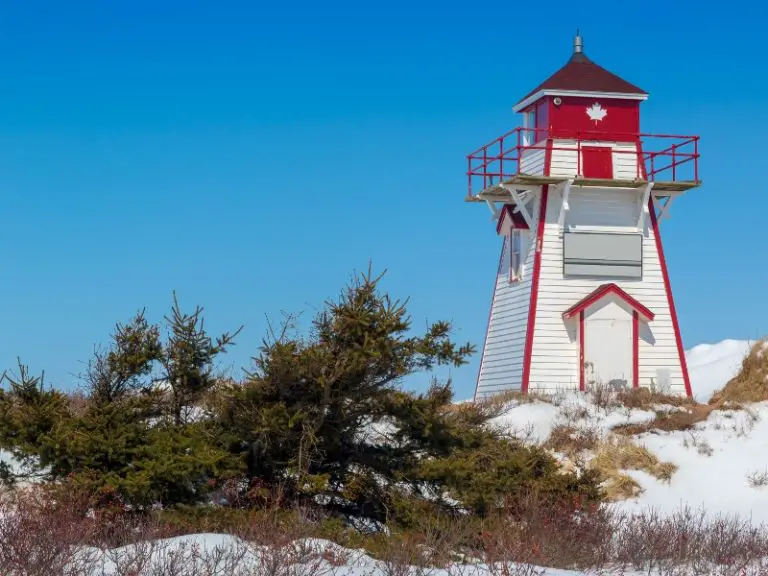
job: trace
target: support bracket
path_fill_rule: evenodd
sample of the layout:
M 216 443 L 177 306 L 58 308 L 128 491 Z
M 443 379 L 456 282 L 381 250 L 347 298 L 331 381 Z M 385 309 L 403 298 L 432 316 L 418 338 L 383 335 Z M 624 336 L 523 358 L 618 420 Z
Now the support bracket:
M 659 210 L 658 211 L 657 219 L 659 222 L 662 218 L 666 219 L 670 216 L 668 212 L 671 204 L 675 196 L 669 195 L 666 201 L 663 205 L 659 202 L 658 203 Z
M 645 226 L 649 212 L 649 204 L 651 197 L 651 193 L 654 182 L 648 182 L 648 184 L 644 187 L 642 196 L 640 200 L 639 210 L 639 214 L 637 222 L 637 228 L 638 232 L 642 232 L 645 228 Z
M 562 192 L 562 203 L 560 208 L 560 212 L 558 218 L 558 222 L 559 232 L 562 237 L 564 230 L 564 226 L 566 213 L 569 209 L 569 197 L 571 185 L 573 184 L 573 179 L 568 179 L 563 183 Z
M 517 208 L 520 213 L 523 217 L 528 226 L 531 231 L 534 230 L 534 224 L 533 219 L 525 204 L 520 197 L 517 190 L 513 188 L 503 184 L 501 184 L 501 187 L 508 191 L 512 197 L 515 202 Z
M 500 212 L 496 205 L 496 202 L 492 200 L 486 199 L 485 200 L 485 201 L 491 211 L 492 215 L 492 221 L 493 221 L 497 220 L 500 214 Z

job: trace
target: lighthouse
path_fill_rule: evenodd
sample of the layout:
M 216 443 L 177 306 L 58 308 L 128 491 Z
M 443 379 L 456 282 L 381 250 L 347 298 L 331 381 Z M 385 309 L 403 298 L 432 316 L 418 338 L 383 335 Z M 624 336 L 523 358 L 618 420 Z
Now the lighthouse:
M 519 100 L 512 109 L 523 116 L 521 125 L 468 155 L 468 201 L 486 204 L 502 249 L 494 280 L 490 312 L 475 393 L 476 400 L 505 391 L 552 393 L 561 390 L 583 390 L 602 385 L 618 388 L 644 387 L 667 393 L 692 396 L 692 390 L 659 225 L 668 218 L 670 207 L 682 194 L 701 185 L 698 171 L 699 137 L 644 133 L 641 129 L 640 108 L 648 93 L 592 61 L 585 54 L 581 37 L 577 33 L 568 63 Z

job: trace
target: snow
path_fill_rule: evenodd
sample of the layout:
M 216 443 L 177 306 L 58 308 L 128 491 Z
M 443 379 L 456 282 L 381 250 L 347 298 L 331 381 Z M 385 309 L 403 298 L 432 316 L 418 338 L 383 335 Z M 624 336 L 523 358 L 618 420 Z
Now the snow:
M 644 473 L 628 471 L 645 491 L 637 497 L 622 503 L 618 507 L 630 510 L 647 507 L 669 512 L 686 505 L 694 509 L 704 507 L 709 514 L 736 515 L 752 519 L 755 523 L 768 523 L 768 486 L 752 487 L 748 477 L 768 472 L 768 403 L 753 405 L 749 411 L 713 412 L 707 421 L 700 423 L 694 430 L 660 434 L 646 434 L 636 437 L 635 441 L 644 445 L 662 460 L 674 462 L 679 468 L 667 485 Z
M 165 573 L 164 567 L 183 565 L 186 573 L 194 566 L 206 574 L 225 574 L 235 576 L 271 576 L 275 574 L 310 574 L 318 576 L 386 576 L 390 574 L 419 574 L 417 569 L 406 572 L 371 557 L 360 550 L 345 549 L 327 540 L 307 539 L 294 542 L 284 549 L 272 549 L 249 543 L 231 535 L 210 533 L 185 536 L 107 550 L 83 549 L 84 557 L 88 557 L 90 574 L 108 576 L 126 573 L 126 568 L 134 568 L 148 553 L 150 560 L 143 573 Z M 468 575 L 488 575 L 501 573 L 516 574 L 514 569 L 502 571 L 498 565 L 492 570 L 485 564 L 467 564 L 428 571 L 431 576 Z M 538 576 L 575 576 L 583 573 L 567 570 L 539 568 L 534 572 L 524 572 Z M 287 558 L 298 560 L 290 572 L 284 569 Z M 230 564 L 222 560 L 223 552 L 234 561 Z M 342 560 L 334 565 L 328 559 Z M 634 574 L 627 571 L 627 576 Z
M 655 413 L 650 411 L 615 407 L 601 408 L 592 403 L 589 396 L 575 391 L 564 391 L 555 395 L 551 401 L 536 400 L 530 401 L 511 401 L 505 406 L 502 414 L 491 420 L 490 425 L 533 443 L 542 444 L 548 439 L 554 427 L 558 425 L 565 425 L 580 429 L 588 428 L 603 435 L 619 425 L 641 423 L 655 419 Z
M 650 507 L 670 514 L 684 505 L 695 509 L 703 506 L 709 514 L 736 515 L 749 518 L 758 523 L 768 523 L 768 401 L 737 411 L 716 411 L 690 431 L 662 432 L 656 431 L 632 437 L 634 442 L 644 446 L 664 462 L 672 462 L 679 467 L 670 482 L 663 482 L 644 472 L 625 471 L 640 484 L 642 491 L 639 496 L 617 504 L 618 508 L 630 511 Z M 566 424 L 578 429 L 588 428 L 605 438 L 618 425 L 653 420 L 656 411 L 674 411 L 680 409 L 669 405 L 654 406 L 654 412 L 617 407 L 599 408 L 591 395 L 574 392 L 562 392 L 547 400 L 513 401 L 507 404 L 502 415 L 492 420 L 490 424 L 537 444 L 545 443 L 555 425 Z M 725 340 L 717 344 L 697 345 L 686 353 L 694 394 L 697 401 L 704 403 L 738 373 L 743 359 L 754 342 L 739 340 Z M 763 473 L 766 486 L 757 486 L 749 477 L 759 478 Z
M 695 346 L 686 352 L 686 356 L 694 399 L 701 403 L 705 403 L 732 378 L 738 373 L 742 361 L 755 341 L 733 340 L 725 340 L 717 344 L 703 344 Z

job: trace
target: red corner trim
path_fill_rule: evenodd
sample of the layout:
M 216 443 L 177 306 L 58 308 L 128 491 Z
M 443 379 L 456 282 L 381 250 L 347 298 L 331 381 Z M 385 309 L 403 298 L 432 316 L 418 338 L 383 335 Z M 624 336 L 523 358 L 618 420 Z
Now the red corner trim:
M 679 325 L 670 282 L 664 254 L 656 215 L 652 199 L 649 202 L 649 211 L 662 273 L 671 317 L 677 345 L 686 394 L 688 397 L 692 397 L 692 390 L 690 382 L 688 368 L 680 332 Z
M 525 343 L 521 389 L 521 393 L 527 393 L 529 387 L 530 373 L 537 304 L 541 266 L 541 255 L 543 248 L 543 239 L 545 227 L 549 185 L 543 185 L 537 228 L 535 251 L 528 319 Z M 552 139 L 548 139 L 546 145 L 545 156 L 544 175 L 548 176 L 550 171 L 552 150 Z
M 627 293 L 614 283 L 602 285 L 588 295 L 566 310 L 563 314 L 563 319 L 568 319 L 583 311 L 603 298 L 610 294 L 614 294 L 625 302 L 635 311 L 642 315 L 646 321 L 652 321 L 655 316 L 653 312 Z

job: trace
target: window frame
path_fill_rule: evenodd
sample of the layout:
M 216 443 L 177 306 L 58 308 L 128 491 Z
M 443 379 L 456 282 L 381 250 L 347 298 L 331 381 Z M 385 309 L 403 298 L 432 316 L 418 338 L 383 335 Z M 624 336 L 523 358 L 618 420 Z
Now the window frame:
M 524 239 L 523 234 L 524 230 L 513 227 L 508 235 L 508 277 L 509 283 L 517 283 L 521 281 L 523 277 L 524 268 L 523 255 L 523 243 Z

